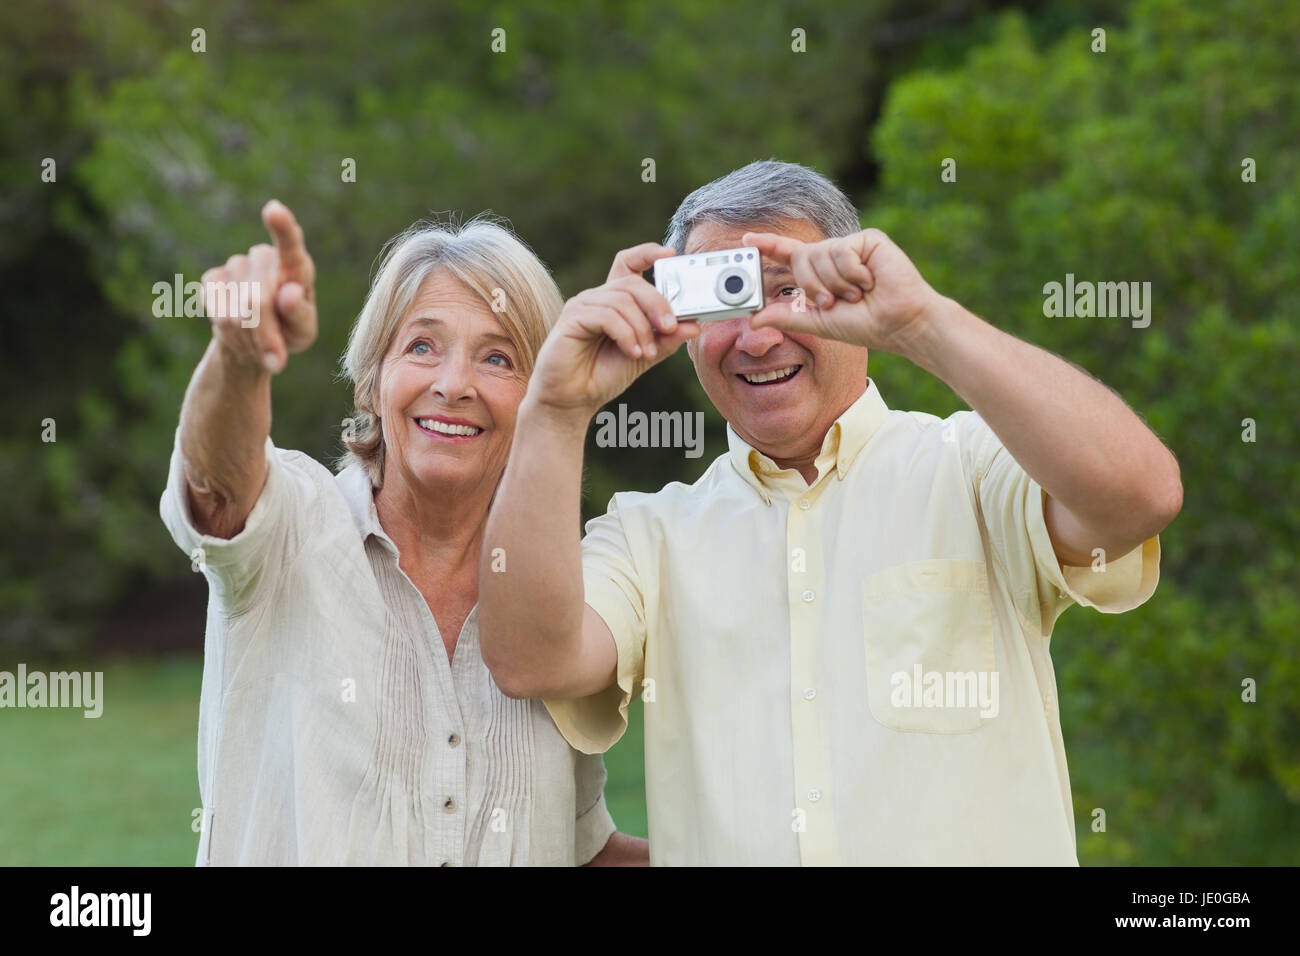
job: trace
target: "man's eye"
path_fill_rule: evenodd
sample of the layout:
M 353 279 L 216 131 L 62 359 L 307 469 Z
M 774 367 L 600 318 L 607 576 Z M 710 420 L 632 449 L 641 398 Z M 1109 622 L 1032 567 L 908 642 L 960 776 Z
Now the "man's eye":
M 787 286 L 781 288 L 777 295 L 797 295 L 799 290 L 798 287 L 791 286 Z

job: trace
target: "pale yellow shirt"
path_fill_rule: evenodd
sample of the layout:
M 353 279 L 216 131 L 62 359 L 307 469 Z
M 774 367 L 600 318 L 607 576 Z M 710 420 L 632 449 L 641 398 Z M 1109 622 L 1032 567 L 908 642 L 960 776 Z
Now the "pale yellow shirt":
M 398 551 L 379 523 L 370 481 L 359 465 L 335 474 L 301 452 L 278 449 L 266 442 L 267 482 L 241 533 L 228 540 L 200 534 L 192 524 L 179 449 L 175 448 L 160 513 L 172 536 L 210 583 L 199 718 L 198 765 L 202 815 L 197 865 L 574 865 L 588 862 L 615 831 L 603 797 L 605 774 L 602 758 L 576 753 L 559 735 L 541 701 L 509 699 L 496 687 L 479 649 L 477 605 L 466 619 L 450 661 L 429 606 L 398 565 Z
M 1158 581 L 1158 537 L 1097 570 L 1059 565 L 1043 517 L 1044 494 L 975 412 L 959 412 L 947 418 L 887 409 L 873 380 L 866 391 L 829 429 L 816 462 L 818 478 L 810 488 L 795 470 L 782 470 L 728 429 L 729 449 L 692 486 L 674 482 L 655 494 L 616 494 L 605 515 L 588 522 L 583 546 L 586 601 L 609 626 L 618 648 L 618 685 L 583 700 L 546 702 L 561 731 L 578 750 L 603 753 L 623 734 L 631 692 L 644 699 L 646 780 L 651 860 L 656 865 L 1077 864 L 1072 804 L 1048 641 L 1056 618 L 1072 601 L 1117 614 L 1149 599 Z

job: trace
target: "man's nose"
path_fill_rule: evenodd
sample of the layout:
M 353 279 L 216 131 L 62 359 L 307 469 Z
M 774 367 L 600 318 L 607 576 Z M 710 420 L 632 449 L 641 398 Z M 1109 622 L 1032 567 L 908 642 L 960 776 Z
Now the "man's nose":
M 741 319 L 740 329 L 735 344 L 735 348 L 754 357 L 760 357 L 781 343 L 784 339 L 784 333 L 773 327 L 753 328 L 750 322 L 751 316 Z

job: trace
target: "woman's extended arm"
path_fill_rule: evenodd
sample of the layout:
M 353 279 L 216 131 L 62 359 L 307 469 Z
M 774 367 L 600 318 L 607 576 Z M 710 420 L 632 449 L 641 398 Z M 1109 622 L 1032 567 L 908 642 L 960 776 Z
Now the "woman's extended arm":
M 270 376 L 284 368 L 289 354 L 307 349 L 316 337 L 317 317 L 314 299 L 314 266 L 304 244 L 302 230 L 288 208 L 274 199 L 262 209 L 262 218 L 276 245 L 260 244 L 203 274 L 205 307 L 214 335 L 189 384 L 181 411 L 180 442 L 192 519 L 196 530 L 222 538 L 234 537 L 243 527 L 262 490 L 266 476 L 264 450 L 271 423 Z

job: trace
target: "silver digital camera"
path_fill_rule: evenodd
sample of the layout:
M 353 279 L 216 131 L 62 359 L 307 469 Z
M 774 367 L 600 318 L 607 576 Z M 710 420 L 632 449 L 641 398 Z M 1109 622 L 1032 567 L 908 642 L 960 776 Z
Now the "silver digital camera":
M 759 250 L 753 246 L 734 249 L 704 252 L 667 258 L 656 261 L 653 266 L 654 286 L 671 303 L 676 318 L 697 321 L 721 320 L 751 314 L 761 309 L 765 303 Z

